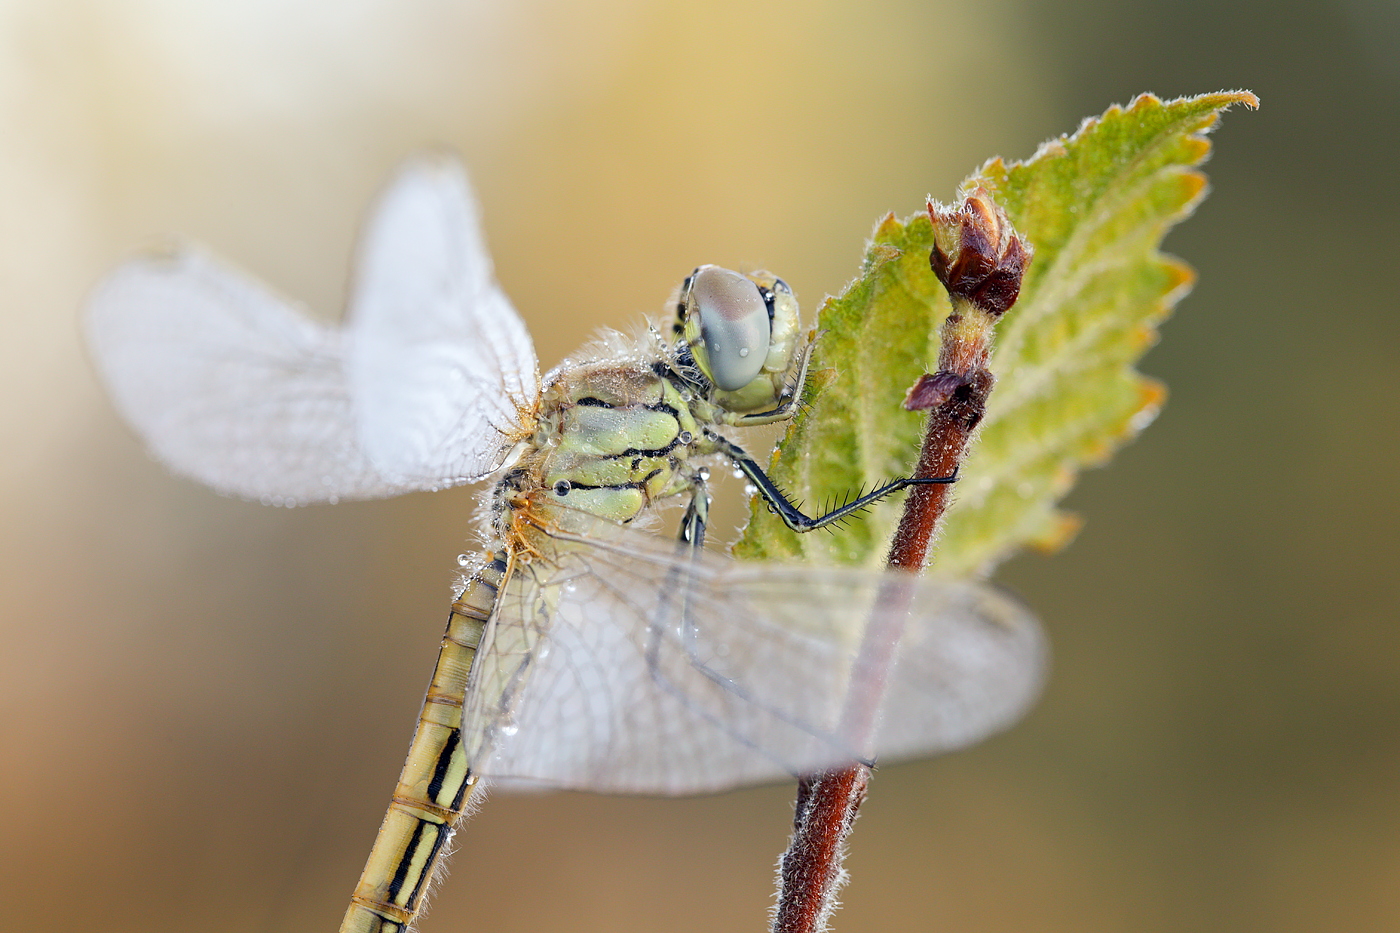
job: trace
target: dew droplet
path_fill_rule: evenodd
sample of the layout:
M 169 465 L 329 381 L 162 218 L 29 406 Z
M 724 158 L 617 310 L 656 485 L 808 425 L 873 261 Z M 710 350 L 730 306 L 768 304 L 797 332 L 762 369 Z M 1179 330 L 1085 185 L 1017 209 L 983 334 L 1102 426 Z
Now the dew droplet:
M 458 555 L 456 559 L 459 566 L 462 567 L 467 567 L 472 563 L 470 555 L 463 553 Z

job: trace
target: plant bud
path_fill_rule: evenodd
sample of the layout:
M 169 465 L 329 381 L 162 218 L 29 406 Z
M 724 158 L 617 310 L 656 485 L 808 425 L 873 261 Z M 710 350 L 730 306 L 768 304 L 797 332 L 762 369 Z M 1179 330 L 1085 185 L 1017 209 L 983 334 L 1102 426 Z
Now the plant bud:
M 928 202 L 928 211 L 934 226 L 934 246 L 930 256 L 930 267 L 953 298 L 964 300 L 988 314 L 999 316 L 1012 306 L 1018 297 L 1024 273 L 1032 254 L 986 189 L 978 187 L 956 208 Z

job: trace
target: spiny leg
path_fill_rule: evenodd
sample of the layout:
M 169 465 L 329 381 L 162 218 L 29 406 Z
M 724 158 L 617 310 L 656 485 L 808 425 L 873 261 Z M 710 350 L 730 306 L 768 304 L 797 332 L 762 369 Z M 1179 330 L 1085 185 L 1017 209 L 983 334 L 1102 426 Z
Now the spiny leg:
M 954 483 L 957 479 L 957 473 L 944 477 L 918 478 L 899 478 L 883 485 L 819 516 L 809 517 L 787 498 L 749 454 L 736 444 L 712 431 L 706 430 L 705 434 L 713 451 L 729 458 L 753 484 L 769 506 L 792 531 L 802 533 L 826 526 L 844 519 L 890 494 L 910 486 Z

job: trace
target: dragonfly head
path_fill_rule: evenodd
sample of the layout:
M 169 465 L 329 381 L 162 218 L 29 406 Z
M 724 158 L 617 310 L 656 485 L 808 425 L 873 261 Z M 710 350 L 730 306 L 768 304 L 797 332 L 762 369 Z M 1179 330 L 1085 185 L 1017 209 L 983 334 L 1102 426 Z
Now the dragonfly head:
M 714 386 L 717 402 L 732 410 L 743 411 L 771 405 L 782 391 L 795 354 L 799 327 L 797 302 L 785 281 L 765 271 L 744 275 L 712 265 L 698 267 L 682 284 L 676 305 L 677 315 L 674 331 L 689 350 L 701 374 Z

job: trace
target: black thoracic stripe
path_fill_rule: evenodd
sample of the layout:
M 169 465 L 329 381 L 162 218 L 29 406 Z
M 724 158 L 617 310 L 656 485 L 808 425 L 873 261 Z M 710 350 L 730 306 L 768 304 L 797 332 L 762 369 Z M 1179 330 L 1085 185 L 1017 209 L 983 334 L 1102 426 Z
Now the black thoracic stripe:
M 461 746 L 461 734 L 459 729 L 453 729 L 449 737 L 443 746 L 435 765 L 434 772 L 427 789 L 429 800 L 435 804 L 442 806 L 438 798 L 452 765 L 453 754 Z
M 579 406 L 609 409 L 614 409 L 619 406 L 592 396 L 588 396 L 577 400 L 575 404 Z M 676 408 L 664 402 L 656 402 L 654 403 L 646 403 L 640 406 L 646 410 L 665 413 L 678 418 L 679 412 Z
M 663 448 L 651 449 L 628 448 L 619 453 L 607 455 L 606 459 L 620 459 L 628 457 L 658 457 L 667 455 L 679 445 L 679 437 Z
M 624 483 L 604 485 L 586 484 L 575 482 L 570 482 L 569 491 L 580 490 L 597 490 L 601 489 L 615 491 L 640 488 L 644 486 L 647 479 L 659 472 L 654 470 L 646 479 Z

